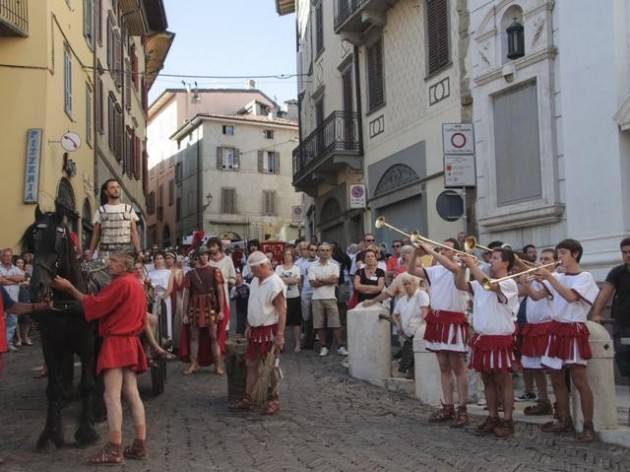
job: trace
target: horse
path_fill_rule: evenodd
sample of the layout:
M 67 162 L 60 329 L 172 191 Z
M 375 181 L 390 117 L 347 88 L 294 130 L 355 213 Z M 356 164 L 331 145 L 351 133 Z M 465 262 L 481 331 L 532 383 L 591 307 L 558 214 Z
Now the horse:
M 75 437 L 77 444 L 83 446 L 97 442 L 99 437 L 94 427 L 94 412 L 96 384 L 97 322 L 86 322 L 80 303 L 62 292 L 51 289 L 51 282 L 57 276 L 67 278 L 84 294 L 87 290 L 87 282 L 81 270 L 76 249 L 71 241 L 69 228 L 63 223 L 63 216 L 57 207 L 55 212 L 42 212 L 38 206 L 35 211 L 35 221 L 25 232 L 22 241 L 27 251 L 34 254 L 33 272 L 30 284 L 30 289 L 33 301 L 52 300 L 52 309 L 35 314 L 34 318 L 40 325 L 44 358 L 48 368 L 47 401 L 47 414 L 44 429 L 40 435 L 36 446 L 39 451 L 48 450 L 52 444 L 58 448 L 65 446 L 62 418 L 62 410 L 69 398 L 74 368 L 74 354 L 81 360 L 81 376 L 79 387 L 81 410 Z

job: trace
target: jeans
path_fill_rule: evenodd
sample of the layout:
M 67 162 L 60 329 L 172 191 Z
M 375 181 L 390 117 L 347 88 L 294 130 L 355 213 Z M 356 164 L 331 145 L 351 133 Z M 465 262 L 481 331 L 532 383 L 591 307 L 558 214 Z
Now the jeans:
M 6 316 L 5 320 L 6 326 L 6 335 L 8 344 L 13 344 L 13 340 L 16 330 L 18 322 L 18 317 L 6 311 Z

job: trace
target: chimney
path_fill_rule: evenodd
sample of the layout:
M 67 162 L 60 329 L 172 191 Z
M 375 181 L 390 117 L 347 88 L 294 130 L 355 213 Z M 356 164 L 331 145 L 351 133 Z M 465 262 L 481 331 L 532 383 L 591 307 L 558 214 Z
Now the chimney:
M 294 99 L 292 99 L 284 102 L 286 106 L 287 110 L 287 114 L 286 119 L 297 122 L 299 120 L 299 116 L 298 101 Z
M 255 80 L 251 79 L 248 79 L 246 82 L 246 87 L 248 90 L 252 90 L 256 88 L 256 84 Z

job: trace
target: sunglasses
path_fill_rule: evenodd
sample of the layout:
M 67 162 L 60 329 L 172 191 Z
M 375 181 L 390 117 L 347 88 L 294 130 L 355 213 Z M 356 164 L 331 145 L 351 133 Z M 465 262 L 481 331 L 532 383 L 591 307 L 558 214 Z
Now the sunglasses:
M 375 239 L 365 239 L 365 242 L 371 243 L 372 241 L 372 243 L 375 242 Z

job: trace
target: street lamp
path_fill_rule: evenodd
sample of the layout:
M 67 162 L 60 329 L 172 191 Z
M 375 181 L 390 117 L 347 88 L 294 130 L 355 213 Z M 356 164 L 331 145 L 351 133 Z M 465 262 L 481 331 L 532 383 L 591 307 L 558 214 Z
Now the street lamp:
M 525 55 L 524 40 L 524 28 L 517 18 L 514 18 L 512 24 L 506 29 L 508 46 L 508 52 L 507 57 L 510 59 L 517 59 Z

